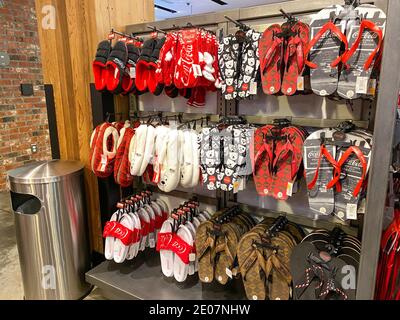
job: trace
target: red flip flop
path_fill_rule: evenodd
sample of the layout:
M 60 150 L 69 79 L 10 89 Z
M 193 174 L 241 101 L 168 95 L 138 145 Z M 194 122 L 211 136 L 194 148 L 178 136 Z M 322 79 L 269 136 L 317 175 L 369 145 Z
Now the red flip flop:
M 282 93 L 289 96 L 294 94 L 297 89 L 297 85 L 298 77 L 302 75 L 305 65 L 305 49 L 307 46 L 309 39 L 309 26 L 299 21 L 298 21 L 293 25 L 287 23 L 283 24 L 281 28 L 290 28 L 294 35 L 289 38 L 285 50 L 285 69 L 282 82 Z
M 290 126 L 282 128 L 278 134 L 278 138 L 275 142 L 275 149 L 272 170 L 273 177 L 272 182 L 272 196 L 279 200 L 286 200 L 291 194 L 291 189 L 290 184 L 292 184 L 297 176 L 297 174 L 302 162 L 302 152 L 304 137 L 295 127 Z
M 275 94 L 279 92 L 281 88 L 281 73 L 282 55 L 283 41 L 280 37 L 276 36 L 281 33 L 282 29 L 280 25 L 275 24 L 268 27 L 264 32 L 262 36 L 259 41 L 260 70 L 261 74 L 262 86 L 264 93 L 269 94 Z
M 254 148 L 252 157 L 253 173 L 253 177 L 256 189 L 258 193 L 263 196 L 268 195 L 271 191 L 272 176 L 271 167 L 273 159 L 272 141 L 268 140 L 267 136 L 271 134 L 272 125 L 267 125 L 263 127 L 256 130 L 254 134 Z

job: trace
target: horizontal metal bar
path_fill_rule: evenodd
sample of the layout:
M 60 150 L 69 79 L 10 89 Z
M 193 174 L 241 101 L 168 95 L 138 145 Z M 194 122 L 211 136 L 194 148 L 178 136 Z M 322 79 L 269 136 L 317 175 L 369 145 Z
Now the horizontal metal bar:
M 181 115 L 183 121 L 199 119 L 197 118 L 203 118 L 209 115 L 211 123 L 212 122 L 218 122 L 220 118 L 220 116 L 215 114 L 199 113 L 194 113 L 174 112 L 162 112 L 162 116 L 165 117 L 169 117 Z M 154 112 L 152 111 L 137 111 L 138 116 L 139 115 L 144 116 L 148 114 L 154 114 Z
M 322 217 L 316 220 L 302 215 L 298 215 L 286 212 L 281 212 L 273 210 L 268 209 L 264 209 L 257 207 L 235 202 L 228 202 L 228 206 L 239 204 L 242 210 L 247 213 L 258 216 L 263 217 L 277 217 L 280 215 L 285 215 L 288 220 L 305 227 L 316 229 L 326 229 L 330 230 L 337 226 L 338 226 L 344 231 L 348 234 L 356 237 L 358 234 L 358 228 L 342 221 L 335 217 L 331 216 Z
M 368 128 L 369 121 L 357 121 L 349 119 L 318 119 L 301 117 L 269 116 L 262 116 L 258 115 L 254 116 L 250 115 L 240 115 L 243 117 L 250 123 L 257 124 L 268 124 L 272 123 L 274 119 L 286 118 L 290 120 L 294 126 L 295 125 L 305 126 L 312 127 L 335 127 L 340 123 L 347 120 L 353 122 L 357 126 L 361 128 Z
M 183 198 L 188 200 L 192 197 L 197 197 L 198 201 L 202 204 L 206 204 L 216 206 L 218 203 L 218 199 L 213 197 L 202 195 L 195 193 L 191 192 L 187 192 L 178 190 L 174 190 L 170 192 L 166 192 L 162 191 L 158 188 L 155 186 L 151 185 L 147 185 L 147 189 L 155 193 L 157 193 L 166 195 L 178 198 Z

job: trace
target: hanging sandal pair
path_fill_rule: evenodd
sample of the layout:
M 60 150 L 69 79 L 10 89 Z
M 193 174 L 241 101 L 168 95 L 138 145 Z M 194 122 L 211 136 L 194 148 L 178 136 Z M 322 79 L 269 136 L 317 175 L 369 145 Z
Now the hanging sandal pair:
M 308 190 L 309 203 L 311 210 L 326 215 L 333 213 L 339 218 L 343 220 L 352 219 L 357 219 L 358 205 L 366 185 L 367 177 L 371 152 L 371 143 L 372 139 L 371 135 L 359 129 L 355 130 L 351 123 L 344 122 L 335 129 L 323 129 L 315 131 L 308 137 L 304 143 L 303 153 L 305 172 Z
M 341 97 L 348 99 L 355 99 L 370 93 L 370 79 L 374 64 L 378 62 L 382 53 L 384 28 L 386 16 L 384 12 L 374 6 L 364 4 L 355 8 L 336 5 L 326 8 L 314 15 L 310 24 L 311 39 L 305 51 L 306 55 L 311 54 L 305 65 L 310 67 L 311 86 L 314 93 L 321 96 L 332 95 L 336 93 Z
M 290 96 L 296 93 L 298 86 L 298 79 L 303 73 L 305 66 L 305 52 L 309 39 L 309 25 L 296 20 L 291 20 L 281 25 L 277 24 L 273 24 L 266 29 L 260 39 L 259 43 L 260 69 L 263 92 L 270 95 L 282 93 L 286 95 Z
M 254 140 L 254 146 L 252 154 L 253 164 L 253 177 L 258 195 L 271 196 L 279 200 L 285 200 L 292 195 L 294 183 L 300 176 L 302 169 L 302 151 L 303 143 L 307 136 L 306 131 L 300 127 L 292 126 L 288 120 L 284 119 L 279 119 L 275 121 L 275 125 L 267 125 L 260 128 L 255 131 Z
M 199 264 L 199 280 L 205 283 L 210 283 L 215 280 L 222 284 L 226 284 L 233 275 L 229 272 L 235 267 L 237 247 L 240 237 L 254 226 L 254 221 L 248 216 L 242 213 L 237 206 L 215 214 L 211 220 L 201 223 L 196 234 L 196 247 Z
M 237 252 L 239 269 L 245 289 L 248 300 L 263 300 L 267 299 L 276 300 L 288 300 L 291 296 L 291 275 L 289 269 L 289 260 L 291 252 L 295 245 L 300 242 L 304 235 L 304 231 L 295 224 L 288 222 L 286 218 L 282 216 L 276 219 L 270 218 L 266 218 L 243 236 L 240 241 Z

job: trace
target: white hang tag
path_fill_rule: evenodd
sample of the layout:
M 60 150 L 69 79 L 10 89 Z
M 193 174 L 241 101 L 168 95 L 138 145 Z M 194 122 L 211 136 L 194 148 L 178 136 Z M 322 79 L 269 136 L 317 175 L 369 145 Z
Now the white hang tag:
M 197 78 L 197 77 L 202 76 L 202 73 L 200 65 L 196 64 L 193 64 L 192 67 L 194 76 Z
M 119 71 L 119 69 L 117 68 L 115 68 L 114 77 L 116 79 L 118 75 Z
M 368 90 L 368 86 L 369 78 L 367 77 L 357 77 L 356 82 L 356 93 L 359 94 L 367 94 Z
M 293 184 L 292 182 L 288 182 L 287 185 L 287 187 L 286 192 L 287 196 L 292 196 L 293 192 Z
M 131 78 L 133 79 L 136 78 L 136 68 L 134 67 L 130 67 L 130 73 L 129 71 L 130 77 Z
M 252 95 L 256 95 L 257 93 L 257 82 L 256 82 L 252 80 L 250 83 L 249 93 Z
M 349 203 L 346 206 L 346 218 L 350 220 L 357 220 L 357 204 L 353 204 Z
M 155 243 L 154 234 L 153 237 L 150 237 L 149 242 L 149 246 L 150 248 L 154 248 L 155 247 Z
M 373 96 L 377 95 L 376 94 L 376 90 L 377 80 L 375 79 L 370 79 L 368 83 L 368 90 L 367 94 Z
M 103 154 L 101 156 L 101 160 L 100 171 L 103 172 L 105 171 L 107 163 L 107 156 Z
M 365 214 L 366 210 L 366 200 L 364 197 L 359 203 L 358 209 L 358 213 L 363 214 Z
M 189 260 L 190 262 L 194 262 L 196 259 L 196 254 L 194 253 L 190 253 L 189 256 Z
M 304 77 L 302 76 L 298 76 L 297 81 L 297 90 L 302 91 L 304 90 Z
M 233 275 L 231 270 L 228 268 L 226 268 L 226 275 L 231 279 L 233 279 Z

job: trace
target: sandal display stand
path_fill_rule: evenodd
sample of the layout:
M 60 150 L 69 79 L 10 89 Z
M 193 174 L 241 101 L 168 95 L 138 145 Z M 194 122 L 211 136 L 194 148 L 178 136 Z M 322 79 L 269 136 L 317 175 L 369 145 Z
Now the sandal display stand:
M 239 203 L 246 212 L 260 216 L 277 216 L 284 213 L 289 220 L 308 228 L 325 228 L 330 230 L 339 225 L 348 234 L 362 236 L 361 260 L 357 284 L 357 299 L 374 299 L 375 280 L 386 197 L 386 189 L 391 161 L 392 144 L 395 122 L 396 103 L 400 86 L 400 74 L 392 70 L 400 70 L 400 21 L 395 14 L 400 11 L 400 2 L 396 0 L 378 0 L 373 3 L 387 13 L 385 44 L 377 96 L 373 99 L 344 100 L 332 100 L 312 94 L 290 96 L 268 96 L 261 92 L 253 99 L 239 101 L 233 100 L 225 101 L 219 91 L 207 94 L 205 107 L 199 108 L 187 107 L 184 98 L 169 99 L 164 93 L 159 96 L 145 94 L 139 97 L 131 96 L 130 111 L 141 114 L 161 112 L 166 115 L 182 115 L 184 120 L 195 119 L 208 114 L 213 121 L 218 120 L 220 116 L 242 115 L 249 123 L 266 124 L 277 118 L 289 118 L 293 124 L 314 127 L 334 127 L 344 120 L 350 120 L 360 127 L 373 130 L 373 156 L 371 161 L 365 213 L 350 223 L 341 221 L 333 216 L 318 216 L 309 210 L 305 183 L 302 181 L 298 192 L 287 201 L 278 201 L 271 198 L 258 196 L 250 180 L 245 190 L 235 194 L 221 191 L 211 192 L 201 186 L 188 190 L 181 188 L 167 194 L 159 191 L 157 187 L 148 186 L 156 195 L 169 200 L 172 207 L 195 194 L 201 203 L 214 210 Z M 101 289 L 102 294 L 108 298 L 149 299 L 245 299 L 240 280 L 231 281 L 230 285 L 224 286 L 210 284 L 206 285 L 199 282 L 178 284 L 163 277 L 156 252 L 148 250 L 133 261 L 118 265 L 113 262 L 105 261 L 86 274 L 86 280 Z M 249 25 L 257 31 L 264 31 L 269 24 L 284 22 L 280 9 L 294 15 L 304 22 L 309 22 L 312 14 L 325 7 L 342 1 L 321 0 L 305 2 L 301 0 L 293 1 L 166 20 L 150 23 L 155 27 L 166 31 L 173 30 L 174 25 L 182 26 L 188 23 L 214 31 L 223 30 L 225 35 L 235 31 L 235 25 L 223 16 L 228 16 Z M 107 112 L 115 112 L 109 94 L 96 92 L 91 84 L 94 126 L 104 121 Z M 103 214 L 111 211 L 120 196 L 119 186 L 115 185 L 111 180 L 99 181 L 101 208 Z M 141 36 L 148 36 L 150 32 L 147 23 L 127 26 L 126 32 Z M 129 190 L 123 190 L 121 194 L 129 194 Z M 103 224 L 107 217 L 102 217 Z

